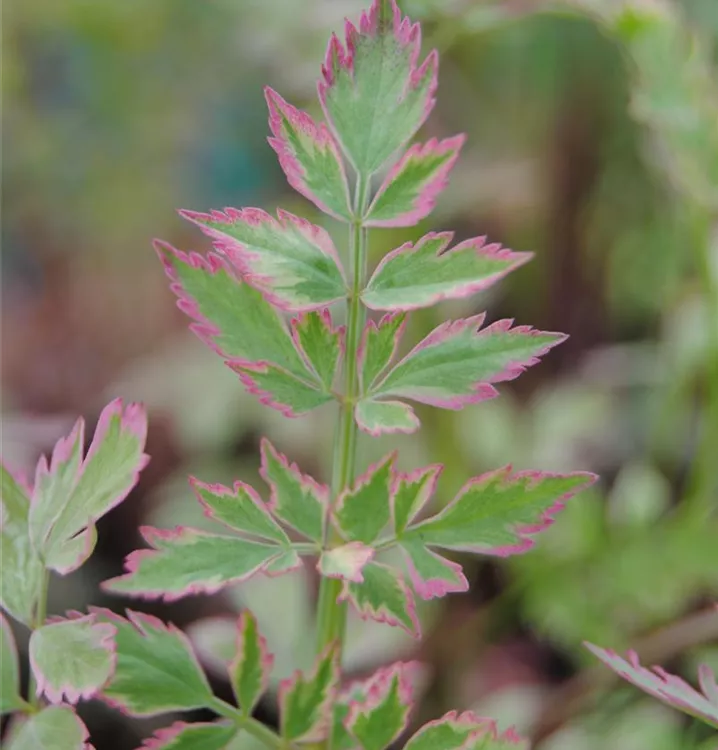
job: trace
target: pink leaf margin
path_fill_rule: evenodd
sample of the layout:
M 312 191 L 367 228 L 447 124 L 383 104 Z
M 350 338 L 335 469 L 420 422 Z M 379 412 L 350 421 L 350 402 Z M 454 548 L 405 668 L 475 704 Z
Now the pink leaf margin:
M 584 482 L 559 496 L 551 506 L 540 512 L 539 517 L 535 523 L 512 526 L 510 531 L 520 540 L 515 544 L 510 544 L 494 547 L 486 547 L 463 545 L 447 547 L 454 550 L 503 557 L 526 553 L 535 546 L 536 541 L 533 537 L 548 529 L 555 521 L 558 514 L 564 510 L 566 502 L 575 495 L 593 485 L 600 478 L 596 474 L 589 472 L 576 472 L 565 474 L 527 470 L 512 473 L 512 466 L 508 465 L 499 469 L 487 472 L 470 480 L 459 491 L 456 497 L 437 515 L 412 528 L 419 529 L 424 525 L 448 515 L 463 496 L 474 487 L 487 484 L 494 480 L 507 480 L 513 483 L 526 478 L 535 483 L 548 478 L 584 477 Z
M 135 550 L 127 556 L 124 563 L 125 571 L 123 575 L 106 580 L 101 583 L 101 589 L 114 593 L 114 586 L 132 578 L 144 560 L 156 556 L 162 549 L 162 543 L 172 542 L 192 536 L 196 538 L 204 536 L 212 537 L 217 535 L 187 526 L 178 526 L 173 529 L 161 529 L 149 526 L 141 526 L 138 531 L 151 548 Z M 206 582 L 195 582 L 178 591 L 170 592 L 163 589 L 145 589 L 141 591 L 120 591 L 124 595 L 149 600 L 161 599 L 166 602 L 173 602 L 188 596 L 200 594 L 213 594 L 232 584 L 243 582 L 265 569 L 283 550 L 277 546 L 277 554 L 271 557 L 240 576 L 212 583 Z
M 396 498 L 402 483 L 414 484 L 424 481 L 428 476 L 428 481 L 421 490 L 421 496 L 418 502 L 414 504 L 412 511 L 407 518 L 406 525 L 410 524 L 424 509 L 434 494 L 440 477 L 444 469 L 443 464 L 433 464 L 405 473 L 395 471 L 392 479 L 390 508 L 392 525 L 395 533 L 397 532 L 396 505 Z
M 585 646 L 608 667 L 621 677 L 647 693 L 667 704 L 682 711 L 701 718 L 718 728 L 718 690 L 713 672 L 706 664 L 699 667 L 699 683 L 704 695 L 681 678 L 667 672 L 659 666 L 649 668 L 641 666 L 637 652 L 629 650 L 625 659 L 613 650 L 602 648 L 586 642 Z
M 458 158 L 461 149 L 466 139 L 464 133 L 442 140 L 432 138 L 424 144 L 415 144 L 409 148 L 396 164 L 391 168 L 372 201 L 366 213 L 365 225 L 371 227 L 383 227 L 388 228 L 413 226 L 431 213 L 435 206 L 438 196 L 448 185 L 448 177 Z M 431 157 L 439 157 L 451 154 L 442 165 L 426 180 L 414 201 L 412 209 L 389 219 L 371 219 L 372 211 L 387 189 L 400 173 L 414 161 L 420 162 Z
M 117 661 L 117 653 L 115 639 L 117 631 L 113 625 L 105 623 L 98 623 L 94 614 L 83 616 L 76 612 L 70 612 L 67 619 L 55 617 L 48 621 L 47 626 L 72 622 L 80 624 L 89 624 L 96 631 L 100 638 L 98 646 L 109 654 L 111 666 L 110 673 L 107 680 L 101 685 L 80 689 L 66 681 L 56 686 L 51 683 L 38 664 L 31 648 L 29 655 L 30 665 L 36 680 L 36 693 L 38 697 L 44 695 L 52 705 L 58 705 L 63 703 L 76 704 L 81 700 L 86 700 L 96 697 L 111 680 L 115 670 Z
M 267 691 L 274 663 L 274 656 L 270 653 L 267 640 L 260 632 L 256 617 L 250 611 L 244 611 L 237 622 L 237 632 L 235 644 L 235 656 L 228 664 L 228 671 L 231 683 L 233 679 L 232 675 L 237 674 L 244 660 L 247 630 L 252 622 L 257 635 L 257 641 L 260 654 L 260 661 L 262 673 L 259 690 L 256 696 L 254 706 L 239 706 L 246 715 L 250 715 L 259 698 Z
M 421 119 L 417 125 L 417 129 L 426 121 L 435 104 L 438 85 L 438 50 L 432 50 L 421 64 L 417 67 L 421 49 L 421 28 L 418 22 L 412 23 L 408 17 L 403 17 L 395 0 L 373 0 L 370 10 L 361 13 L 358 28 L 347 19 L 344 26 L 345 38 L 345 48 L 335 33 L 331 35 L 321 69 L 321 77 L 317 84 L 318 96 L 330 128 L 334 131 L 331 117 L 326 105 L 327 91 L 335 84 L 337 72 L 343 70 L 353 77 L 354 73 L 354 56 L 359 35 L 374 37 L 379 31 L 379 21 L 382 7 L 388 4 L 391 12 L 394 37 L 400 47 L 410 48 L 409 76 L 404 94 L 413 89 L 430 73 L 431 79 Z
M 472 710 L 461 713 L 453 710 L 440 717 L 425 724 L 410 738 L 406 745 L 406 750 L 412 750 L 412 743 L 422 735 L 434 728 L 447 724 L 453 725 L 468 732 L 467 740 L 461 744 L 461 750 L 471 750 L 477 741 L 487 739 L 505 742 L 523 748 L 527 747 L 526 741 L 520 737 L 515 728 L 509 728 L 501 733 L 495 720 L 478 716 Z
M 377 437 L 388 434 L 411 434 L 417 431 L 420 427 L 420 421 L 414 410 L 410 405 L 398 400 L 378 400 L 375 402 L 385 404 L 402 406 L 405 409 L 410 423 L 406 426 L 399 425 L 390 427 L 384 426 L 378 426 L 374 428 L 361 419 L 359 407 L 359 403 L 355 406 L 354 413 L 357 426 L 365 433 L 373 437 Z
M 305 676 L 301 670 L 296 670 L 291 677 L 281 680 L 278 686 L 278 703 L 280 716 L 285 715 L 288 695 L 298 682 L 310 683 L 317 677 L 320 666 L 327 659 L 331 659 L 331 670 L 332 674 L 324 700 L 317 708 L 317 712 L 320 718 L 305 735 L 293 739 L 294 743 L 320 742 L 325 739 L 330 728 L 331 709 L 339 690 L 340 676 L 339 652 L 336 643 L 330 643 L 317 658 L 314 668 Z
M 211 227 L 209 223 L 231 226 L 237 223 L 244 224 L 254 227 L 264 224 L 270 225 L 275 232 L 281 233 L 291 226 L 322 253 L 333 260 L 346 284 L 345 272 L 337 251 L 329 234 L 322 228 L 283 209 L 277 209 L 277 219 L 259 208 L 246 208 L 240 209 L 228 207 L 222 211 L 212 210 L 209 214 L 180 208 L 178 214 L 198 226 L 204 234 L 213 239 L 215 249 L 228 259 L 236 269 L 244 281 L 260 291 L 267 301 L 277 308 L 288 311 L 300 312 L 317 309 L 344 298 L 342 296 L 316 303 L 297 305 L 288 301 L 273 291 L 273 277 L 256 273 L 252 268 L 252 261 L 258 257 L 257 253 L 249 250 L 245 243 L 218 229 Z
M 498 243 L 486 244 L 487 237 L 483 236 L 467 239 L 448 249 L 454 236 L 454 232 L 429 232 L 414 243 L 408 242 L 389 252 L 380 261 L 368 282 L 366 291 L 370 292 L 373 280 L 379 277 L 384 268 L 399 256 L 410 256 L 420 251 L 424 243 L 439 240 L 441 244 L 436 255 L 442 258 L 471 249 L 475 250 L 476 254 L 490 259 L 512 261 L 507 268 L 477 281 L 468 281 L 459 283 L 450 291 L 434 294 L 424 300 L 419 304 L 376 307 L 370 300 L 364 300 L 366 306 L 372 309 L 389 310 L 395 312 L 404 312 L 423 307 L 431 306 L 445 300 L 466 298 L 485 290 L 533 258 L 534 254 L 530 252 L 517 252 L 503 247 Z M 497 322 L 511 325 L 514 320 Z M 482 313 L 479 325 L 483 322 L 486 313 Z
M 293 419 L 302 416 L 306 411 L 297 411 L 291 406 L 277 399 L 272 392 L 264 388 L 257 382 L 256 375 L 267 375 L 273 368 L 290 378 L 296 377 L 289 374 L 282 368 L 271 363 L 259 362 L 247 363 L 243 360 L 229 359 L 225 361 L 227 366 L 237 374 L 246 391 L 257 398 L 260 404 L 276 410 L 284 416 Z M 307 388 L 315 389 L 310 384 L 305 384 Z
M 415 592 L 421 599 L 426 600 L 443 597 L 450 593 L 461 593 L 469 590 L 469 583 L 464 574 L 462 566 L 426 548 L 426 552 L 450 570 L 454 577 L 454 581 L 440 578 L 423 578 L 415 567 L 411 558 L 407 551 L 401 547 L 407 567 L 409 577 Z
M 309 114 L 291 105 L 270 87 L 266 85 L 264 92 L 269 111 L 269 124 L 273 137 L 268 137 L 268 142 L 276 153 L 281 167 L 291 187 L 313 203 L 322 211 L 338 220 L 346 222 L 350 214 L 348 202 L 348 189 L 346 193 L 347 201 L 347 216 L 342 216 L 331 209 L 316 195 L 312 192 L 306 180 L 306 171 L 294 154 L 283 133 L 282 116 L 298 131 L 303 133 L 316 144 L 317 149 L 331 153 L 338 165 L 346 188 L 347 184 L 346 172 L 334 137 L 324 123 L 317 124 Z
M 440 344 L 454 336 L 474 327 L 476 336 L 488 336 L 498 333 L 510 333 L 514 335 L 541 336 L 554 336 L 555 340 L 544 345 L 532 356 L 520 362 L 513 362 L 487 380 L 477 381 L 471 393 L 459 395 L 449 398 L 441 398 L 437 396 L 418 395 L 407 395 L 405 397 L 433 406 L 450 410 L 459 410 L 468 405 L 473 405 L 497 396 L 499 391 L 491 384 L 516 379 L 530 367 L 540 362 L 540 358 L 553 348 L 567 340 L 568 334 L 541 331 L 526 325 L 512 327 L 514 319 L 501 319 L 482 329 L 486 312 L 468 318 L 446 321 L 429 334 L 396 365 L 394 370 L 423 350 Z M 388 375 L 371 391 L 376 395 L 381 395 L 381 388 Z
M 407 324 L 407 320 L 402 311 L 393 313 L 388 313 L 381 318 L 378 323 L 372 320 L 367 322 L 362 333 L 361 340 L 357 349 L 357 366 L 359 374 L 363 379 L 363 371 L 366 360 L 370 335 L 377 335 L 381 329 L 391 324 L 400 317 L 402 319 L 393 336 L 393 342 L 391 354 L 383 370 L 378 373 L 378 378 L 395 357 Z M 364 388 L 368 390 L 371 385 L 370 383 L 363 383 Z
M 144 739 L 142 746 L 137 750 L 163 750 L 168 747 L 187 729 L 196 729 L 222 727 L 225 726 L 228 728 L 232 725 L 215 722 L 208 722 L 188 723 L 181 721 L 177 721 L 170 726 L 155 731 L 152 737 Z

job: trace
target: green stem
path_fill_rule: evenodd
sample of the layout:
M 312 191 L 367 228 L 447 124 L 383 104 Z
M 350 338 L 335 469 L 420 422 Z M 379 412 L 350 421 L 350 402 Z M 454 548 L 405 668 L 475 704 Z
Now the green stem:
M 238 728 L 250 734 L 262 742 L 265 746 L 279 750 L 285 750 L 294 746 L 285 741 L 271 729 L 257 720 L 245 714 L 241 711 L 230 704 L 216 697 L 214 697 L 210 707 L 218 714 L 227 718 L 236 724 Z
M 39 595 L 31 630 L 35 631 L 44 625 L 47 615 L 47 603 L 50 573 L 45 568 L 41 581 Z M 28 692 L 28 701 L 31 711 L 38 711 L 41 707 L 41 703 L 40 696 L 36 695 L 37 683 L 33 671 L 30 669 Z
M 359 392 L 359 381 L 357 363 L 357 355 L 365 320 L 365 311 L 360 298 L 365 281 L 367 249 L 367 231 L 361 223 L 366 209 L 370 182 L 364 175 L 358 175 L 354 199 L 354 220 L 350 228 L 349 244 L 351 276 L 351 283 L 349 292 L 344 367 L 344 395 L 340 407 L 334 452 L 332 483 L 332 495 L 333 501 L 342 490 L 354 481 L 355 475 L 357 430 L 353 412 Z M 337 602 L 342 586 L 341 580 L 322 577 L 317 610 L 317 652 L 322 653 L 331 643 L 337 643 L 340 652 L 343 644 L 346 619 L 346 604 Z M 327 520 L 325 527 L 325 547 L 330 547 L 338 541 Z

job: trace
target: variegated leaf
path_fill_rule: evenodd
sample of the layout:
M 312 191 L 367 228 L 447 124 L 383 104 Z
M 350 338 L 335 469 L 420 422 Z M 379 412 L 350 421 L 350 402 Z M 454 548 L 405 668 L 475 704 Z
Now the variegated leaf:
M 340 494 L 335 505 L 333 516 L 337 527 L 344 538 L 348 541 L 357 541 L 368 545 L 374 542 L 390 521 L 390 495 L 392 476 L 392 469 L 396 456 L 392 454 L 380 463 L 372 466 L 349 488 Z
M 485 236 L 467 240 L 447 250 L 453 236 L 452 232 L 432 233 L 426 235 L 413 244 L 409 242 L 390 252 L 380 262 L 362 293 L 362 299 L 367 306 L 373 309 L 393 311 L 404 311 L 431 306 L 444 299 L 456 299 L 466 297 L 486 289 L 531 258 L 532 253 L 519 253 L 503 248 L 498 244 L 485 245 Z
M 541 332 L 526 326 L 511 327 L 512 320 L 501 320 L 479 331 L 485 316 L 481 315 L 444 323 L 427 336 L 378 383 L 370 390 L 373 397 L 401 396 L 445 409 L 458 409 L 495 396 L 497 392 L 492 383 L 515 379 L 530 366 L 539 362 L 539 357 L 567 338 L 562 334 Z
M 261 291 L 270 302 L 283 309 L 296 311 L 316 309 L 346 298 L 347 289 L 336 250 L 328 233 L 323 229 L 280 209 L 276 219 L 260 209 L 248 208 L 239 210 L 228 208 L 225 212 L 213 211 L 209 214 L 187 211 L 180 212 L 183 217 L 197 224 L 207 235 L 215 240 L 215 247 L 228 257 L 246 281 Z
M 2 572 L 0 576 L 0 605 L 13 617 L 28 626 L 32 623 L 44 571 L 38 555 L 30 541 L 28 521 L 31 491 L 19 478 L 14 477 L 6 467 L 0 465 L 0 560 Z
M 281 166 L 291 186 L 311 201 L 322 211 L 340 220 L 350 221 L 352 216 L 349 201 L 349 193 L 345 169 L 334 138 L 323 123 L 318 125 L 307 113 L 295 108 L 269 87 L 265 87 L 265 94 L 270 114 L 269 123 L 273 136 L 268 141 L 277 154 Z
M 145 740 L 140 750 L 225 750 L 232 741 L 239 731 L 236 725 L 224 722 L 206 723 L 194 723 L 190 724 L 179 721 L 169 727 L 156 731 L 153 737 Z
M 499 731 L 495 721 L 477 716 L 471 712 L 459 714 L 453 710 L 437 720 L 431 721 L 418 730 L 406 744 L 405 750 L 434 750 L 438 748 L 445 750 L 527 750 L 529 744 L 520 738 L 514 729 L 509 729 L 503 732 Z
M 282 682 L 279 689 L 280 725 L 282 737 L 288 742 L 319 742 L 324 740 L 330 731 L 332 706 L 338 688 L 339 674 L 338 656 L 335 648 L 331 647 L 319 657 L 312 672 L 306 676 L 298 672 L 291 678 Z
M 30 538 L 46 566 L 64 574 L 76 569 L 90 556 L 96 541 L 95 522 L 123 500 L 138 481 L 140 472 L 150 458 L 143 452 L 147 433 L 147 418 L 140 404 L 124 405 L 118 398 L 103 409 L 90 447 L 83 461 L 84 421 L 79 420 L 68 437 L 61 439 L 55 446 L 49 466 L 44 457 L 38 463 L 32 501 L 29 513 Z
M 156 242 L 155 247 L 171 282 L 171 288 L 178 298 L 178 307 L 195 322 L 189 327 L 205 343 L 222 357 L 238 374 L 248 388 L 259 396 L 262 402 L 275 407 L 288 416 L 301 414 L 329 400 L 316 374 L 311 371 L 296 348 L 281 316 L 258 290 L 239 280 L 228 261 L 211 252 L 205 258 L 195 253 L 187 255 L 162 242 Z
M 413 226 L 427 216 L 433 210 L 437 197 L 444 189 L 448 182 L 448 175 L 455 163 L 465 138 L 462 134 L 439 142 L 434 138 L 424 144 L 416 144 L 409 149 L 390 170 L 373 199 L 366 216 L 365 225 L 375 227 L 392 227 Z
M 365 700 L 352 702 L 345 724 L 348 730 L 359 743 L 362 750 L 383 750 L 396 740 L 406 727 L 412 704 L 412 687 L 407 675 L 406 664 L 398 663 L 381 671 L 377 679 L 372 680 L 371 687 Z
M 339 601 L 349 601 L 362 618 L 386 623 L 390 625 L 402 627 L 415 637 L 419 637 L 420 628 L 415 608 L 415 603 L 411 592 L 405 583 L 401 573 L 390 567 L 376 562 L 370 562 L 362 568 L 363 582 L 358 583 L 345 580 Z
M 355 419 L 360 429 L 375 437 L 385 434 L 398 433 L 411 433 L 417 430 L 420 425 L 419 420 L 411 406 L 402 402 L 393 400 L 382 401 L 371 399 L 363 399 L 356 404 L 355 411 Z
M 317 564 L 317 569 L 322 576 L 341 579 L 359 583 L 363 582 L 362 568 L 374 557 L 375 549 L 356 541 L 323 551 Z
M 419 65 L 421 38 L 419 25 L 403 18 L 395 0 L 374 0 L 370 9 L 361 16 L 358 28 L 346 21 L 344 47 L 335 34 L 330 40 L 319 86 L 319 95 L 329 124 L 354 167 L 361 173 L 367 175 L 374 172 L 414 135 L 434 106 L 434 96 L 437 84 L 437 55 L 435 50 Z
M 129 612 L 126 619 L 106 609 L 90 608 L 99 621 L 111 624 L 116 630 L 117 661 L 114 674 L 99 696 L 106 702 L 133 716 L 145 717 L 173 711 L 181 711 L 210 706 L 213 700 L 213 694 L 186 635 L 173 625 L 166 625 L 156 618 L 142 613 Z
M 290 464 L 286 457 L 277 452 L 267 440 L 263 439 L 261 445 L 262 466 L 260 473 L 271 489 L 269 508 L 274 516 L 312 541 L 321 542 L 323 538 L 323 527 L 325 511 L 329 501 L 329 491 L 327 487 L 316 482 L 310 477 L 301 473 L 296 464 Z
M 31 667 L 36 680 L 37 695 L 45 695 L 51 703 L 73 703 L 93 697 L 109 680 L 114 670 L 116 658 L 115 637 L 116 629 L 111 623 L 97 622 L 94 614 L 65 620 L 55 620 L 33 631 L 30 639 L 29 652 Z
M 645 692 L 671 706 L 699 719 L 718 729 L 718 687 L 715 676 L 708 665 L 701 665 L 699 669 L 699 682 L 702 692 L 698 691 L 680 677 L 669 673 L 659 667 L 648 668 L 641 666 L 636 653 L 630 650 L 625 659 L 613 651 L 590 644 L 585 645 L 613 671 Z
M 235 655 L 229 666 L 229 676 L 239 706 L 245 715 L 249 716 L 268 687 L 274 657 L 268 652 L 267 641 L 259 632 L 256 618 L 250 611 L 244 611 L 237 624 L 237 637 Z
M 87 729 L 75 712 L 69 706 L 50 706 L 28 718 L 11 741 L 7 750 L 92 750 L 92 746 L 87 741 L 89 734 Z
M 387 314 L 377 323 L 369 321 L 364 329 L 357 355 L 357 364 L 360 374 L 363 391 L 367 391 L 372 387 L 376 380 L 387 368 L 395 355 L 406 324 L 406 318 L 404 314 Z
M 113 592 L 152 599 L 157 598 L 173 601 L 189 595 L 200 593 L 214 593 L 229 584 L 243 581 L 262 570 L 283 552 L 281 547 L 252 541 L 235 536 L 213 534 L 186 527 L 173 530 L 162 530 L 143 526 L 140 531 L 152 548 L 132 552 L 125 561 L 126 574 L 103 582 L 103 588 Z
M 292 335 L 298 350 L 304 353 L 307 361 L 322 383 L 325 391 L 331 392 L 332 387 L 339 364 L 344 342 L 344 328 L 333 329 L 331 316 L 328 308 L 318 312 L 311 312 L 292 320 Z

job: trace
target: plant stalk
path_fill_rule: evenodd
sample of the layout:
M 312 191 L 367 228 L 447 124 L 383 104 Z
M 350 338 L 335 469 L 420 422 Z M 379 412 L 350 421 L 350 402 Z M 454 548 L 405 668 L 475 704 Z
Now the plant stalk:
M 357 178 L 354 200 L 354 220 L 350 226 L 349 247 L 351 278 L 348 302 L 344 366 L 344 393 L 340 408 L 336 432 L 331 489 L 333 504 L 341 491 L 355 480 L 357 430 L 353 411 L 359 392 L 359 376 L 357 364 L 357 356 L 365 320 L 365 311 L 360 298 L 365 282 L 367 254 L 367 231 L 363 224 L 369 193 L 369 179 L 360 174 Z M 317 608 L 317 654 L 322 653 L 331 643 L 336 643 L 341 656 L 346 620 L 346 603 L 336 601 L 342 590 L 342 580 L 322 577 Z M 340 541 L 326 518 L 324 546 L 330 548 Z
M 46 568 L 43 572 L 37 605 L 33 619 L 32 628 L 33 632 L 44 625 L 47 615 L 47 603 L 50 573 Z M 28 703 L 31 711 L 35 712 L 41 709 L 41 700 L 39 695 L 37 695 L 37 683 L 32 668 L 29 673 L 28 694 Z

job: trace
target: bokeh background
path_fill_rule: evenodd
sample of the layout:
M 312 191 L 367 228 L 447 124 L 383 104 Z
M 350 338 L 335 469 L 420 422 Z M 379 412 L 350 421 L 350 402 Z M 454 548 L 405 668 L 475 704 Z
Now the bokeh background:
M 439 460 L 447 463 L 437 501 L 446 503 L 469 476 L 505 464 L 547 470 L 593 470 L 602 476 L 597 488 L 575 500 L 529 555 L 504 561 L 471 559 L 464 561 L 473 589 L 422 609 L 426 639 L 419 645 L 386 626 L 352 622 L 346 669 L 358 676 L 393 658 L 415 656 L 426 665 L 417 724 L 451 708 L 472 709 L 518 726 L 543 750 L 708 750 L 706 729 L 615 680 L 582 646 L 583 639 L 621 650 L 633 645 L 645 659 L 695 679 L 697 662 L 718 666 L 718 618 L 711 609 L 718 585 L 718 0 L 580 0 L 559 5 L 539 0 L 403 0 L 402 9 L 423 22 L 425 46 L 441 53 L 439 101 L 421 137 L 468 132 L 468 144 L 435 213 L 418 228 L 372 233 L 372 263 L 395 246 L 430 229 L 455 229 L 457 239 L 483 234 L 516 250 L 535 252 L 535 260 L 480 297 L 414 314 L 407 336 L 413 342 L 447 316 L 479 312 L 570 334 L 570 340 L 490 402 L 455 413 L 424 410 L 422 431 L 412 437 L 361 442 L 361 464 L 397 446 L 405 468 Z M 332 407 L 289 422 L 246 395 L 236 377 L 189 333 L 149 242 L 157 235 L 188 251 L 208 245 L 174 210 L 280 205 L 327 227 L 344 249 L 342 232 L 287 186 L 268 143 L 263 87 L 267 82 L 293 103 L 319 116 L 314 87 L 328 34 L 364 6 L 355 0 L 6 0 L 3 7 L 2 450 L 6 462 L 27 470 L 81 414 L 91 423 L 110 397 L 145 400 L 150 413 L 149 464 L 136 491 L 101 523 L 99 548 L 89 565 L 52 585 L 50 611 L 103 605 L 143 607 L 190 630 L 221 694 L 228 690 L 221 677 L 236 613 L 247 604 L 257 612 L 278 655 L 277 679 L 308 663 L 316 582 L 309 573 L 259 580 L 214 597 L 195 597 L 170 605 L 130 602 L 104 596 L 96 584 L 120 571 L 124 555 L 141 545 L 137 524 L 204 523 L 185 479 L 191 473 L 206 481 L 257 480 L 259 436 L 266 434 L 307 472 L 327 478 L 334 417 Z M 129 750 L 169 718 L 135 723 L 92 702 L 82 708 L 98 750 Z M 271 697 L 259 710 L 266 722 L 277 719 Z

